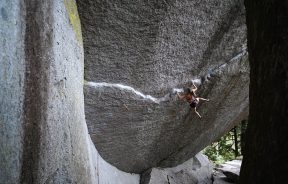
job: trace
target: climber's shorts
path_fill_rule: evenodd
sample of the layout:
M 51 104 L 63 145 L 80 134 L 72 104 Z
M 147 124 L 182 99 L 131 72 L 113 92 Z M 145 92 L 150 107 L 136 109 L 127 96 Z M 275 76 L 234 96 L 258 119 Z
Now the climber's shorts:
M 198 105 L 198 101 L 197 100 L 193 100 L 190 104 L 190 107 L 193 108 L 194 108 Z

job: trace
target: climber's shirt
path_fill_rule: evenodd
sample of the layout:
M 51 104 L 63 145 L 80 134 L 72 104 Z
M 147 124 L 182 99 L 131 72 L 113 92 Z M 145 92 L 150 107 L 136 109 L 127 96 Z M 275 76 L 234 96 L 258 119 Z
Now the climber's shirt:
M 186 96 L 186 100 L 188 103 L 192 103 L 193 99 L 194 101 L 195 99 L 192 95 L 188 95 Z
M 195 97 L 191 95 L 187 95 L 186 97 L 186 101 L 189 103 L 191 108 L 195 108 L 198 104 L 199 102 Z

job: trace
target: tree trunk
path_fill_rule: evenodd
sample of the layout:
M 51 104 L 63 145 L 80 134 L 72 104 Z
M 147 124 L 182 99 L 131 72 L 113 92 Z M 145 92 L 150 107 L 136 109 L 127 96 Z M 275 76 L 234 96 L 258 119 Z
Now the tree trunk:
M 246 140 L 245 136 L 246 137 L 245 135 L 247 127 L 247 120 L 243 120 L 242 122 L 241 120 L 241 133 L 240 137 L 241 135 L 240 140 L 241 153 L 243 156 L 243 154 L 245 147 L 245 138 Z
M 237 127 L 234 127 L 233 130 L 233 134 L 235 147 L 234 152 L 235 157 L 237 157 L 239 155 L 238 146 L 238 142 L 237 131 Z
M 250 68 L 250 92 L 249 96 L 250 104 L 249 121 L 247 129 L 247 139 L 245 147 L 243 162 L 241 170 L 240 179 L 240 184 L 257 184 L 268 183 L 270 184 L 287 182 L 288 162 L 287 158 L 288 152 L 288 102 L 288 42 L 288 5 L 287 1 L 273 0 L 245 0 L 246 11 L 247 15 L 248 41 L 248 45 Z

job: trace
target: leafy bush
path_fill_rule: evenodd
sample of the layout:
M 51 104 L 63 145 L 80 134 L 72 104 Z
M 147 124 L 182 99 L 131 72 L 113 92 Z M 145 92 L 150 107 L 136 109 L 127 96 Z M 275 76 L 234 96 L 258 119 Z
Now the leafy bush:
M 226 162 L 226 161 L 236 159 L 236 157 L 241 156 L 241 152 L 243 148 L 244 144 L 244 136 L 246 129 L 247 123 L 246 121 L 242 121 L 242 123 L 232 129 L 226 134 L 222 137 L 216 142 L 213 143 L 204 149 L 203 152 L 206 156 L 207 155 L 210 160 L 217 164 L 220 164 Z

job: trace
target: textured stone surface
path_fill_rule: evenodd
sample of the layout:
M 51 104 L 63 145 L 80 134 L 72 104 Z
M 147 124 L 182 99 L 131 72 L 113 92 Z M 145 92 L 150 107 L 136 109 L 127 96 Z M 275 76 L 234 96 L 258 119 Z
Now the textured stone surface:
M 220 164 L 219 168 L 218 166 L 217 169 L 217 170 L 222 172 L 228 179 L 230 181 L 236 183 L 238 183 L 239 179 L 241 165 L 242 161 L 240 160 L 233 160 L 231 161 L 225 162 L 224 164 Z
M 20 179 L 22 147 L 22 132 L 23 112 L 24 72 L 25 68 L 24 61 L 24 50 L 23 46 L 24 42 L 23 35 L 23 20 L 21 9 L 20 1 L 16 0 L 12 0 L 10 1 L 0 1 L 0 183 L 19 183 Z
M 117 168 L 111 165 L 104 160 L 103 159 L 99 154 L 94 145 L 91 139 L 92 138 L 89 138 L 90 142 L 91 152 L 92 161 L 91 165 L 95 166 L 94 167 L 94 170 L 95 176 L 93 176 L 94 180 L 91 184 L 139 184 L 140 182 L 140 175 L 138 174 L 134 174 L 126 173 L 117 169 Z
M 25 1 L 4 1 L 0 2 L 0 93 L 0 184 L 24 183 L 35 184 L 64 184 L 69 183 L 90 184 L 139 184 L 139 175 L 125 173 L 105 162 L 99 155 L 89 136 L 84 116 L 83 71 L 83 50 L 80 24 L 75 1 L 69 0 L 48 2 L 35 0 Z
M 145 172 L 141 177 L 141 184 L 163 184 L 167 183 L 174 184 L 212 184 L 212 164 L 204 154 L 198 153 L 196 156 L 190 159 L 182 164 L 177 166 L 178 167 L 170 168 L 154 168 L 151 170 Z
M 25 65 L 26 69 L 25 76 L 24 123 L 23 121 L 24 129 L 23 154 L 21 182 L 26 183 L 92 183 L 92 177 L 88 145 L 87 130 L 83 113 L 84 109 L 82 85 L 83 85 L 83 51 L 82 44 L 76 38 L 76 30 L 72 23 L 78 16 L 75 1 L 51 1 L 27 0 L 24 5 L 26 13 L 25 21 L 26 25 L 25 44 Z M 74 7 L 74 11 L 69 8 Z
M 267 183 L 287 183 L 287 176 L 288 164 L 287 160 L 288 150 L 288 115 L 288 51 L 288 26 L 287 22 L 288 12 L 288 6 L 287 1 L 267 0 L 246 0 L 245 4 L 247 12 L 248 44 L 249 58 L 251 68 L 250 101 L 250 106 L 249 121 L 246 133 L 246 137 L 247 143 L 245 147 L 242 165 L 240 175 L 240 184 L 252 183 L 256 184 Z
M 213 184 L 235 184 L 235 182 L 229 181 L 229 179 L 221 172 L 215 171 L 213 174 Z
M 158 1 L 126 1 L 81 0 L 77 1 L 83 30 L 85 57 L 85 110 L 89 133 L 101 156 L 110 163 L 125 171 L 139 173 L 151 167 L 158 166 L 168 167 L 178 165 L 192 157 L 207 145 L 218 138 L 248 114 L 248 98 L 249 72 L 247 60 L 244 8 L 242 1 L 211 1 L 206 0 L 182 1 L 178 0 Z M 190 112 L 188 104 L 177 101 L 172 89 L 185 87 L 193 79 L 197 79 L 199 87 L 198 95 L 212 100 L 200 106 L 199 111 L 203 118 L 199 119 Z

